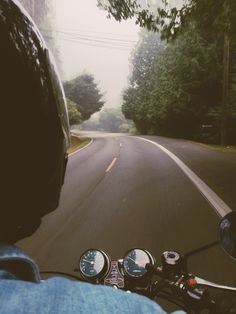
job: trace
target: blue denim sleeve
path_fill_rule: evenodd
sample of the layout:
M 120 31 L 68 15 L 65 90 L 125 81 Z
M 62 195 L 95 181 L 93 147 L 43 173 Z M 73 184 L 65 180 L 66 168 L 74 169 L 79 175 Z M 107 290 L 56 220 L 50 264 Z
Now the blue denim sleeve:
M 123 314 L 128 314 L 133 313 L 138 314 L 144 313 L 166 314 L 159 305 L 147 298 L 133 293 L 128 293 L 108 287 L 77 282 L 59 278 L 53 278 L 40 283 L 34 283 L 16 280 L 12 280 L 0 279 L 1 314 L 7 314 L 11 313 L 16 314 L 67 314 L 82 313 L 89 314 L 93 313 L 106 314 L 116 313 Z M 174 314 L 185 314 L 181 310 Z

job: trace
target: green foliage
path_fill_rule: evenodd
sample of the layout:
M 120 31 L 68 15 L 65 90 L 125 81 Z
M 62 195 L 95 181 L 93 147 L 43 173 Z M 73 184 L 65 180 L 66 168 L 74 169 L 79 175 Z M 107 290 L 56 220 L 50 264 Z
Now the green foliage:
M 126 118 L 131 119 L 134 121 L 137 128 L 141 133 L 146 133 L 150 131 L 150 127 L 152 122 L 153 107 L 151 101 L 153 86 L 155 78 L 154 72 L 155 70 L 154 68 L 157 61 L 160 57 L 162 52 L 165 48 L 165 43 L 161 42 L 159 35 L 154 33 L 149 33 L 145 31 L 141 33 L 140 43 L 138 45 L 136 50 L 133 55 L 132 62 L 133 68 L 132 75 L 130 79 L 130 85 L 124 92 L 123 96 L 124 102 L 122 108 L 122 110 Z
M 137 12 L 140 7 L 137 2 L 138 1 L 130 0 L 98 0 L 98 6 L 108 11 L 108 15 L 109 19 L 112 15 L 116 20 L 120 21 L 124 19 L 125 20 L 126 20 L 133 17 L 135 12 Z
M 160 41 L 158 34 L 146 33 L 142 38 L 142 42 L 137 48 L 132 61 L 133 69 L 129 87 L 125 91 L 123 97 L 124 101 L 122 110 L 126 117 L 133 120 L 137 128 L 141 133 L 160 134 L 193 138 L 199 138 L 202 134 L 201 126 L 206 124 L 213 123 L 215 128 L 220 123 L 217 115 L 214 120 L 210 115 L 211 111 L 219 112 L 221 89 L 221 74 L 222 70 L 219 58 L 218 50 L 215 44 L 208 44 L 200 35 L 196 29 L 196 25 L 192 24 L 188 29 L 179 36 L 175 43 L 167 45 Z M 217 134 L 212 137 L 216 138 Z
M 122 113 L 120 108 L 105 108 L 100 114 L 99 118 L 99 122 L 100 128 L 101 128 L 106 131 L 113 132 L 129 132 L 129 131 L 131 127 L 130 123 L 127 121 Z
M 67 96 L 71 100 L 76 103 L 77 109 L 81 114 L 81 118 L 83 121 L 89 119 L 92 114 L 100 110 L 104 104 L 103 98 L 103 94 L 100 92 L 93 76 L 89 74 L 83 74 L 70 81 L 64 83 L 65 92 Z
M 228 133 L 228 142 L 235 142 L 236 134 L 236 43 L 235 35 L 236 29 L 236 0 L 186 0 L 181 8 L 171 7 L 171 0 L 162 0 L 162 4 L 154 10 L 150 7 L 146 9 L 139 5 L 140 1 L 131 1 L 133 5 L 126 9 L 130 1 L 110 0 L 106 1 L 98 1 L 100 6 L 116 19 L 120 20 L 134 17 L 137 24 L 149 30 L 159 31 L 161 38 L 166 40 L 170 45 L 161 53 L 155 47 L 157 60 L 150 49 L 142 38 L 142 45 L 136 49 L 137 56 L 132 60 L 133 70 L 130 86 L 124 91 L 124 101 L 122 109 L 126 117 L 132 118 L 141 133 L 157 133 L 195 138 L 200 138 L 205 136 L 212 141 L 218 141 L 220 132 L 223 140 L 224 134 Z M 227 65 L 223 60 L 227 53 L 223 48 L 227 38 L 230 48 L 229 74 L 222 75 L 227 72 Z M 200 125 L 207 125 L 211 127 L 207 135 Z M 143 58 L 146 52 L 147 59 Z M 148 70 L 147 63 L 151 64 Z M 223 87 L 226 92 L 222 93 Z
M 80 112 L 79 112 L 75 103 L 69 99 L 67 99 L 67 104 L 69 119 L 70 125 L 75 125 L 81 123 L 81 121 L 82 121 Z
M 133 132 L 134 130 L 134 126 L 132 122 L 125 119 L 124 115 L 122 113 L 120 108 L 104 108 L 101 112 L 94 117 L 82 124 L 82 128 L 84 129 L 91 130 L 97 130 L 111 132 L 117 133 L 118 132 L 124 133 L 129 132 Z
M 158 26 L 161 22 L 159 17 L 154 15 L 154 14 L 147 9 L 143 8 L 142 7 L 139 3 L 139 1 L 133 0 L 97 0 L 98 6 L 99 7 L 107 11 L 108 12 L 108 16 L 109 18 L 114 17 L 117 21 L 126 20 L 131 18 L 136 17 L 136 24 L 140 26 L 141 27 L 145 27 L 149 30 L 159 31 L 158 30 Z
M 183 1 L 182 7 L 178 9 L 175 7 L 171 6 L 173 0 L 160 0 L 160 6 L 156 5 L 154 11 L 150 6 L 145 8 L 141 5 L 139 0 L 97 0 L 99 7 L 107 11 L 109 18 L 113 17 L 118 21 L 125 20 L 131 18 L 135 18 L 138 25 L 152 31 L 160 31 L 164 39 L 173 39 L 194 20 L 198 23 L 199 28 L 201 28 L 205 34 L 214 29 L 216 33 L 227 30 L 233 37 L 236 29 L 236 4 L 235 0 L 189 0 Z

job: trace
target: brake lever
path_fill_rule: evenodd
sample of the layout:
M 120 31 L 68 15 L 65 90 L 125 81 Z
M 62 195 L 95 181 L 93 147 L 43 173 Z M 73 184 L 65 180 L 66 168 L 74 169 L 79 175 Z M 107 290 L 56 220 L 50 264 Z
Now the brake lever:
M 227 290 L 236 291 L 236 287 L 232 287 L 224 285 L 220 285 L 209 281 L 203 279 L 199 277 L 194 277 L 197 283 L 197 284 L 202 285 L 209 286 L 214 288 L 223 289 Z

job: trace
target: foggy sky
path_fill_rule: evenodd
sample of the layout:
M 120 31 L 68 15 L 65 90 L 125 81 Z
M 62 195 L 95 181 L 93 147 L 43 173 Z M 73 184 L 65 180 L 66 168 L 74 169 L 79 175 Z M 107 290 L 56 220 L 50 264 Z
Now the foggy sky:
M 120 23 L 106 18 L 107 13 L 101 10 L 96 7 L 97 0 L 56 0 L 56 27 L 58 31 L 56 34 L 58 40 L 63 70 L 65 74 L 63 79 L 70 79 L 81 73 L 86 72 L 93 74 L 101 89 L 105 94 L 105 99 L 108 106 L 116 106 L 121 104 L 121 92 L 127 85 L 127 77 L 129 73 L 129 61 L 130 53 L 135 44 L 138 39 L 138 33 L 139 29 L 133 21 L 122 22 Z M 129 50 L 123 50 L 127 46 Z M 110 46 L 106 48 L 100 46 Z
M 63 79 L 68 80 L 84 72 L 87 72 L 93 75 L 98 83 L 101 90 L 105 95 L 106 106 L 117 106 L 121 105 L 121 96 L 122 90 L 128 85 L 129 65 L 130 54 L 138 40 L 139 27 L 135 25 L 135 22 L 130 20 L 119 23 L 113 19 L 106 19 L 107 13 L 97 8 L 97 0 L 53 0 L 56 11 L 56 25 L 57 33 L 54 35 L 57 36 L 64 75 Z M 182 0 L 172 0 L 170 3 L 174 5 L 182 3 Z M 109 46 L 105 48 L 101 46 Z

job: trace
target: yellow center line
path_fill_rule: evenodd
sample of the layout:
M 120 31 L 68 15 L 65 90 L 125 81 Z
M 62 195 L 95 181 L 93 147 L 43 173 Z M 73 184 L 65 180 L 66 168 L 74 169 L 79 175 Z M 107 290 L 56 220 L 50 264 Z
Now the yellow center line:
M 105 172 L 108 173 L 112 168 L 117 160 L 116 156 L 112 161 L 110 165 L 108 167 Z

